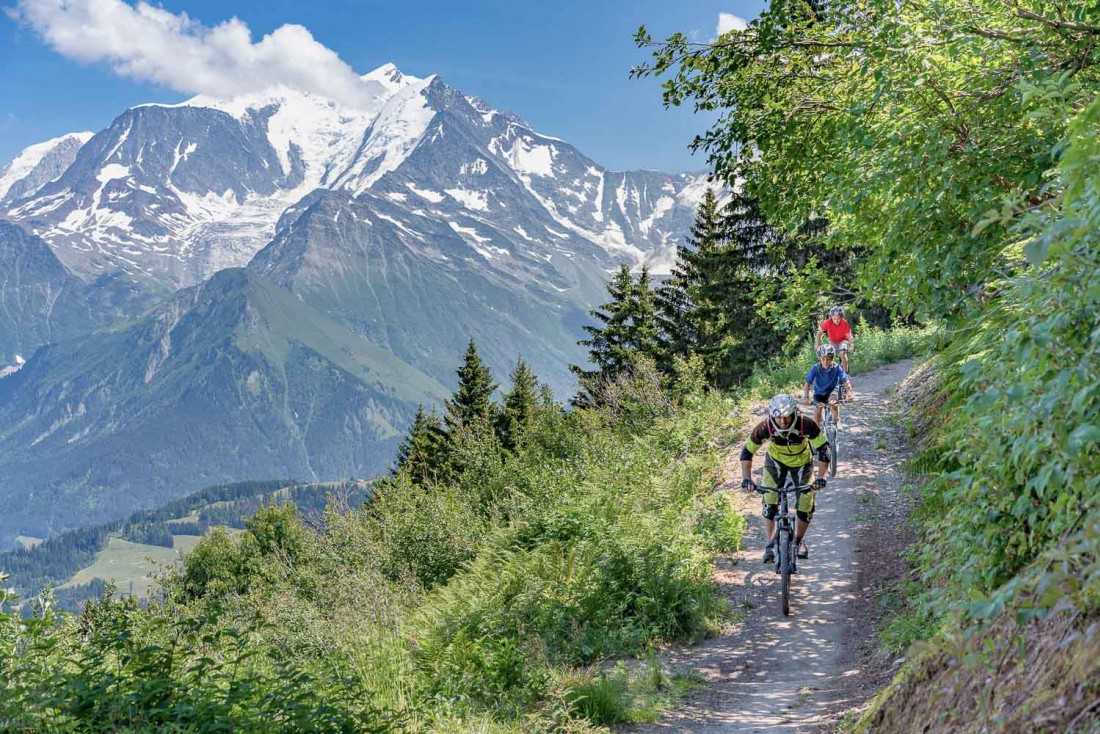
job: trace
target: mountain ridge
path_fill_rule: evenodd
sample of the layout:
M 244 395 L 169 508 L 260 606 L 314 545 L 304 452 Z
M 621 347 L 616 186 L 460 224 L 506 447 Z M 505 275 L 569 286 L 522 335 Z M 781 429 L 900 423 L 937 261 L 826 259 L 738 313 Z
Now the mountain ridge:
M 13 509 L 0 518 L 0 544 L 10 544 L 16 534 L 44 536 L 166 501 L 202 486 L 256 476 L 295 476 L 315 480 L 373 476 L 385 468 L 405 426 L 421 400 L 440 401 L 447 393 L 443 386 L 379 348 L 351 334 L 274 284 L 243 269 L 226 269 L 204 284 L 182 291 L 140 320 L 41 348 L 19 371 L 0 380 L 0 502 Z
M 349 110 L 321 97 L 284 88 L 226 100 L 197 97 L 175 105 L 151 104 L 132 106 L 80 148 L 72 168 L 30 194 L 3 200 L 3 216 L 26 225 L 46 240 L 70 269 L 81 278 L 120 268 L 136 278 L 154 278 L 174 288 L 194 284 L 221 268 L 243 266 L 273 235 L 281 212 L 316 188 L 350 189 L 358 196 L 398 170 L 419 147 L 439 140 L 428 138 L 428 129 L 442 113 L 464 117 L 468 129 L 480 135 L 485 157 L 493 157 L 534 195 L 531 213 L 585 237 L 603 251 L 604 266 L 611 267 L 615 259 L 665 264 L 674 248 L 672 231 L 683 231 L 682 220 L 693 212 L 700 175 L 663 176 L 656 197 L 646 191 L 654 172 L 615 172 L 602 168 L 560 139 L 539 133 L 516 115 L 498 110 L 447 85 L 437 74 L 422 79 L 404 75 L 391 64 L 363 76 L 384 89 L 374 110 Z M 676 220 L 664 237 L 648 237 L 654 222 L 670 214 Z M 593 199 L 605 190 L 618 189 L 618 213 L 611 212 L 611 203 Z M 558 200 L 554 194 L 558 183 L 576 203 Z M 569 161 L 557 171 L 552 168 L 558 155 Z M 644 206 L 628 206 L 649 197 Z M 584 207 L 598 213 L 587 217 Z

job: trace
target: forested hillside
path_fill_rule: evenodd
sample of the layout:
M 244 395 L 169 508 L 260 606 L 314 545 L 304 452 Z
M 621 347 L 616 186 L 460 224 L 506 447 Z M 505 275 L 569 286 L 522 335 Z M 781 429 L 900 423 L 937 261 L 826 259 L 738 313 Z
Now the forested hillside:
M 710 45 L 694 45 L 681 35 L 655 44 L 642 29 L 637 41 L 654 49 L 654 60 L 636 74 L 667 74 L 665 102 L 723 111 L 721 121 L 697 140 L 722 178 L 740 181 L 772 225 L 794 232 L 807 220 L 827 220 L 826 249 L 856 258 L 856 278 L 846 286 L 889 311 L 946 321 L 935 368 L 923 374 L 931 395 L 917 403 L 917 429 L 926 447 L 911 468 L 920 479 L 920 541 L 916 550 L 920 582 L 912 587 L 907 616 L 894 627 L 899 650 L 916 637 L 928 640 L 924 655 L 915 655 L 863 725 L 876 731 L 907 731 L 933 721 L 941 730 L 1090 730 L 1098 716 L 1095 659 L 1100 581 L 1100 371 L 1096 370 L 1100 296 L 1100 50 L 1100 12 L 1095 4 L 1053 0 L 960 0 L 820 3 L 778 0 L 745 30 L 729 32 Z M 820 289 L 829 271 L 812 259 L 782 287 L 788 304 Z
M 94 568 L 93 562 L 107 547 L 113 537 L 134 545 L 136 552 L 175 548 L 181 540 L 193 541 L 214 527 L 245 529 L 245 520 L 266 504 L 292 503 L 304 517 L 319 516 L 331 499 L 350 505 L 360 505 L 368 493 L 369 484 L 355 480 L 322 484 L 304 484 L 286 480 L 242 482 L 206 488 L 153 510 L 143 510 L 111 523 L 68 531 L 25 548 L 0 554 L 0 569 L 9 574 L 8 582 L 23 597 L 35 597 L 49 584 L 56 588 L 58 607 L 73 612 L 87 599 L 98 597 L 107 583 L 114 581 L 126 592 L 121 576 L 134 576 L 123 567 L 112 577 L 93 577 L 90 581 L 74 584 L 74 575 L 83 569 Z

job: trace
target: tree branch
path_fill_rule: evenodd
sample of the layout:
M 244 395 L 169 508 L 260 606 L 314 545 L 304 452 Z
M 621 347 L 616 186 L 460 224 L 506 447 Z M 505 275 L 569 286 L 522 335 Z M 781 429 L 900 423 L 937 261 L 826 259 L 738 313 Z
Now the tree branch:
M 1096 26 L 1089 24 L 1071 21 L 1054 20 L 1023 9 L 1017 8 L 1017 16 L 1024 19 L 1037 21 L 1051 27 L 1060 29 L 1069 30 L 1086 33 L 1092 35 L 1100 35 L 1100 26 Z

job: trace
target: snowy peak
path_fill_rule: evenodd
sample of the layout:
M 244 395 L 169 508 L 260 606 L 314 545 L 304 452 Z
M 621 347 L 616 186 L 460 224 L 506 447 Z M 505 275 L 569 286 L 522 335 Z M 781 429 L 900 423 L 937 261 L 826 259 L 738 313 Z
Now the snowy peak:
M 694 180 L 652 172 L 613 173 L 602 168 L 566 142 L 538 132 L 521 118 L 452 88 L 435 75 L 418 79 L 387 63 L 361 78 L 374 92 L 366 109 L 353 109 L 322 96 L 283 87 L 229 99 L 197 97 L 176 105 L 150 104 L 131 108 L 80 147 L 64 174 L 4 203 L 3 214 L 44 238 L 69 270 L 86 280 L 119 271 L 175 289 L 200 282 L 222 268 L 243 266 L 274 237 L 281 214 L 320 188 L 359 197 L 372 193 L 418 220 L 429 217 L 444 228 L 419 223 L 419 231 L 457 235 L 472 245 L 475 258 L 512 272 L 521 265 L 507 260 L 520 252 L 571 270 L 582 270 L 581 257 L 605 270 L 623 261 L 633 264 L 664 262 L 692 221 Z
M 360 77 L 363 81 L 377 83 L 381 85 L 392 94 L 405 86 L 423 81 L 422 79 L 404 74 L 392 63 L 387 63 Z
M 340 174 L 331 181 L 330 188 L 341 188 L 360 193 L 368 189 L 384 175 L 396 169 L 407 157 L 420 141 L 437 112 L 427 93 L 432 86 L 438 84 L 437 77 L 433 76 L 405 84 L 390 97 L 363 134 L 359 146 Z
M 93 132 L 79 132 L 68 134 L 28 147 L 22 151 L 4 168 L 0 170 L 0 201 L 17 198 L 32 192 L 61 175 L 75 158 L 78 150 L 93 136 Z

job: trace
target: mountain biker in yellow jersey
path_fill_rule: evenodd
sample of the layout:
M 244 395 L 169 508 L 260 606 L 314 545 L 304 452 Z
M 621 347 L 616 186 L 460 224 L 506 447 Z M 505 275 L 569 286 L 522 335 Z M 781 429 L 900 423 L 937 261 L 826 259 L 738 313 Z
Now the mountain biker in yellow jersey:
M 822 334 L 826 335 L 829 342 L 840 355 L 842 366 L 845 372 L 849 372 L 848 356 L 851 351 L 854 340 L 850 325 L 843 316 L 843 309 L 839 306 L 835 306 L 830 309 L 829 318 L 822 322 L 815 337 L 815 349 L 819 348 Z
M 853 397 L 852 387 L 849 376 L 842 366 L 835 366 L 835 348 L 830 344 L 825 344 L 818 348 L 819 364 L 814 365 L 807 376 L 803 389 L 803 401 L 808 401 L 811 387 L 813 391 L 814 411 L 814 420 L 820 427 L 823 417 L 821 403 L 829 404 L 833 413 L 834 420 L 839 423 L 839 387 L 844 385 L 846 393 L 846 401 L 851 401 Z
M 818 463 L 818 477 L 812 490 L 800 496 L 796 510 L 797 518 L 796 528 L 797 558 L 808 558 L 809 552 L 804 537 L 813 516 L 816 490 L 825 488 L 829 457 L 826 439 L 816 422 L 798 412 L 798 401 L 791 395 L 779 394 L 769 402 L 766 419 L 755 426 L 745 443 L 740 456 L 743 480 L 742 488 L 747 489 L 752 487 L 751 475 L 754 456 L 764 443 L 768 443 L 764 466 L 763 488 L 782 488 L 788 476 L 792 476 L 796 485 L 808 485 L 815 452 Z M 766 563 L 774 561 L 775 519 L 778 512 L 779 495 L 773 491 L 763 494 L 763 515 L 766 521 L 768 542 L 762 559 Z

